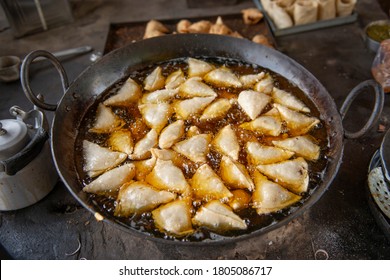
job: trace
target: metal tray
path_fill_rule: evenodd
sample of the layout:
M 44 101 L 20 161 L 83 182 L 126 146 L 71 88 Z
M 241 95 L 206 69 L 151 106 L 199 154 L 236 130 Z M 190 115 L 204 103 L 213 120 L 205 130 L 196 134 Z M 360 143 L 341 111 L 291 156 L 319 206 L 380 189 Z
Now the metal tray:
M 261 0 L 253 0 L 258 9 L 262 11 L 271 29 L 274 36 L 276 37 L 294 34 L 300 33 L 308 31 L 342 25 L 355 22 L 358 17 L 358 13 L 354 12 L 349 16 L 341 17 L 337 17 L 333 19 L 328 20 L 324 20 L 318 21 L 314 23 L 295 26 L 288 28 L 278 29 L 275 25 L 270 17 L 264 9 L 261 3 Z
M 147 21 L 136 21 L 138 22 L 111 23 L 109 29 L 105 44 L 104 53 L 105 54 L 111 51 L 124 46 L 133 42 L 142 40 L 144 34 Z M 255 25 L 246 25 L 243 21 L 241 14 L 231 14 L 229 15 L 221 15 L 223 22 L 231 29 L 240 33 L 245 38 L 250 40 L 257 34 L 263 34 L 275 48 L 277 47 L 275 40 L 269 27 L 266 21 L 262 21 Z M 158 20 L 168 28 L 171 33 L 176 31 L 176 25 L 181 19 Z M 189 21 L 194 22 L 201 20 L 208 20 L 214 23 L 219 16 L 209 16 L 207 17 L 201 17 L 187 18 Z

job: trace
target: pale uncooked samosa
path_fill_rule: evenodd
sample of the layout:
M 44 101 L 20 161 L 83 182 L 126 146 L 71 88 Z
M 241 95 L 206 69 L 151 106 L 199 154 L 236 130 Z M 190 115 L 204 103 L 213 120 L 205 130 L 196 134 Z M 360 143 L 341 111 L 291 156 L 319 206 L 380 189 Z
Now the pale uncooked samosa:
M 264 176 L 257 171 L 255 171 L 254 175 L 255 189 L 252 196 L 252 207 L 255 208 L 258 214 L 266 214 L 278 211 L 293 204 L 297 202 L 301 199 L 301 196 L 294 194 L 278 184 L 269 180 Z
M 144 121 L 149 127 L 153 129 L 158 133 L 164 128 L 173 112 L 173 110 L 172 106 L 168 103 L 159 103 L 155 104 L 142 104 L 138 106 L 139 109 L 142 115 Z
M 214 97 L 194 97 L 194 98 L 183 100 L 178 100 L 173 103 L 173 107 L 176 113 L 178 118 L 181 119 L 185 120 L 192 116 L 193 115 L 201 114 L 206 107 L 216 98 Z
M 150 91 L 155 91 L 160 89 L 164 87 L 165 85 L 165 77 L 163 76 L 161 67 L 158 66 L 145 78 L 144 83 L 144 89 Z
M 178 89 L 160 89 L 143 95 L 141 101 L 143 103 L 163 103 L 168 102 L 175 97 L 175 96 L 178 92 Z
M 257 74 L 252 74 L 244 75 L 240 76 L 240 83 L 241 81 L 243 87 L 248 88 L 252 87 L 253 86 L 261 80 L 265 75 L 265 73 L 263 72 L 261 72 Z
M 280 118 L 281 117 L 269 116 L 263 115 L 250 122 L 243 123 L 239 126 L 242 128 L 253 131 L 258 132 L 265 135 L 275 136 L 279 136 L 281 134 L 282 130 L 282 122 Z
M 294 159 L 272 164 L 264 165 L 258 165 L 257 169 L 262 173 L 273 180 L 277 181 L 277 182 L 296 194 L 300 194 L 306 192 L 308 187 L 309 181 L 308 165 L 306 161 L 301 157 Z
M 218 232 L 224 232 L 230 230 L 244 230 L 248 228 L 244 220 L 234 213 L 230 207 L 224 204 L 217 200 L 213 200 L 202 206 L 196 213 L 193 219 L 193 223 L 199 226 L 203 226 Z
M 146 176 L 145 181 L 150 184 L 156 188 L 161 190 L 165 190 L 182 194 L 188 194 L 189 189 L 189 185 L 186 180 L 182 171 L 169 160 L 167 161 L 158 159 L 151 173 Z
M 287 160 L 291 158 L 294 154 L 294 152 L 283 149 L 277 147 L 261 145 L 260 143 L 256 142 L 247 142 L 246 147 L 247 155 L 247 159 L 249 163 L 253 165 L 268 164 L 275 163 Z
M 101 194 L 113 192 L 118 191 L 121 186 L 125 183 L 133 179 L 135 172 L 135 168 L 134 164 L 130 163 L 115 168 L 108 171 L 101 175 L 96 179 L 84 187 L 83 191 L 91 193 Z
M 229 156 L 223 156 L 220 165 L 220 175 L 224 182 L 230 187 L 235 189 L 239 188 L 243 189 L 247 189 L 251 191 L 255 188 L 252 180 L 249 174 L 244 165 L 236 161 L 233 161 Z
M 102 103 L 106 106 L 125 106 L 138 101 L 142 93 L 140 86 L 132 79 L 128 78 L 123 85 L 116 94 L 110 97 Z
M 246 114 L 253 120 L 258 116 L 270 101 L 271 100 L 270 96 L 266 95 L 266 94 L 251 90 L 245 90 L 240 93 L 238 97 L 238 102 L 241 107 Z
M 229 87 L 238 88 L 242 87 L 242 84 L 237 76 L 230 70 L 226 68 L 222 67 L 211 71 L 204 76 L 204 80 L 208 83 L 215 86 L 220 87 Z
M 165 82 L 166 83 L 165 88 L 168 89 L 174 89 L 178 88 L 181 84 L 185 82 L 185 77 L 183 71 L 180 69 L 170 74 L 167 78 Z
M 212 142 L 212 144 L 216 150 L 222 154 L 229 156 L 233 159 L 237 161 L 238 159 L 239 154 L 240 150 L 240 146 L 239 144 L 238 139 L 231 125 L 229 124 L 224 127 L 219 131 L 215 137 Z
M 185 156 L 189 159 L 195 162 L 202 163 L 206 162 L 206 156 L 209 150 L 209 146 L 212 136 L 209 134 L 199 134 L 187 139 L 177 143 L 172 146 L 173 150 Z
M 151 154 L 150 149 L 156 146 L 158 142 L 158 135 L 156 131 L 157 130 L 152 129 L 140 140 L 135 144 L 133 152 L 129 157 L 130 158 L 134 160 L 140 160 L 148 158 Z
M 188 76 L 191 77 L 202 77 L 206 74 L 214 69 L 216 68 L 211 64 L 205 61 L 193 58 L 188 58 Z
M 144 160 L 141 160 L 133 161 L 133 163 L 135 167 L 136 172 L 135 173 L 135 180 L 142 181 L 144 181 L 145 177 L 152 171 L 156 163 L 157 159 L 156 157 L 152 155 L 152 157 L 148 159 Z
M 95 117 L 95 120 L 93 125 L 89 130 L 89 132 L 100 133 L 110 133 L 110 132 L 123 126 L 124 125 L 124 121 L 122 121 L 120 117 L 113 113 L 111 109 L 100 103 L 98 106 Z
M 274 81 L 271 75 L 267 73 L 268 74 L 265 74 L 263 78 L 254 85 L 254 90 L 262 93 L 269 94 L 272 92 L 274 85 Z
M 202 79 L 198 77 L 194 77 L 189 79 L 185 82 L 179 87 L 179 93 L 180 97 L 184 98 L 201 97 L 216 97 L 217 93 L 210 87 L 206 84 L 202 82 Z
M 160 135 L 159 140 L 159 147 L 163 149 L 168 149 L 174 144 L 180 140 L 180 139 L 184 134 L 184 128 L 185 128 L 183 120 L 178 120 L 174 122 L 173 122 L 163 129 Z
M 112 150 L 121 152 L 126 153 L 129 155 L 132 154 L 134 146 L 132 135 L 130 131 L 126 129 L 120 129 L 122 130 L 117 130 L 111 133 L 107 141 L 108 146 L 109 145 Z
M 302 112 L 309 113 L 310 113 L 310 110 L 302 101 L 292 94 L 286 91 L 280 89 L 276 87 L 274 87 L 272 93 L 272 97 L 274 101 L 275 102 L 291 109 Z
M 296 136 L 298 137 L 286 138 L 288 139 L 278 140 L 272 141 L 273 144 L 278 147 L 291 151 L 304 158 L 308 160 L 314 161 L 318 159 L 320 155 L 320 147 L 315 143 L 313 141 L 310 136 Z
M 117 200 L 116 199 L 115 215 L 121 217 L 128 217 L 134 214 L 139 214 L 153 210 L 155 208 L 161 204 L 164 204 L 174 200 L 176 198 L 176 194 L 167 191 L 159 190 L 154 189 L 152 186 L 144 182 L 140 182 L 132 181 L 122 186 L 119 192 Z
M 315 117 L 309 116 L 306 115 L 290 109 L 282 105 L 274 103 L 275 108 L 276 107 L 279 112 L 281 117 L 286 123 L 289 130 L 291 134 L 296 135 L 300 135 L 305 134 L 308 132 L 320 122 L 320 120 Z
M 162 231 L 165 231 L 176 236 L 183 236 L 192 233 L 193 231 L 191 219 L 191 204 L 186 200 L 175 200 L 156 209 L 152 211 L 152 215 L 156 226 Z
M 226 202 L 233 196 L 232 194 L 219 177 L 208 164 L 204 164 L 199 168 L 198 168 L 191 180 L 191 186 L 193 191 L 196 198 L 205 201 L 216 200 L 220 200 Z
M 212 103 L 204 110 L 202 116 L 201 114 L 200 120 L 209 120 L 226 117 L 225 116 L 232 106 L 232 102 L 225 98 L 221 98 L 216 100 Z
M 84 161 L 83 170 L 91 177 L 95 177 L 117 166 L 126 160 L 128 156 L 126 153 L 116 152 L 108 148 L 102 147 L 97 144 L 91 142 L 87 140 L 83 140 L 83 153 Z

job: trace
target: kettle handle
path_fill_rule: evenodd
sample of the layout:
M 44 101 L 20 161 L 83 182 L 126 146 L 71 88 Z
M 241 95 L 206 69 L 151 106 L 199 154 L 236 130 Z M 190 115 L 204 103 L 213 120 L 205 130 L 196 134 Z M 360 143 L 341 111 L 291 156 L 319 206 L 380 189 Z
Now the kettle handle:
M 11 176 L 15 174 L 26 166 L 40 153 L 46 141 L 49 137 L 48 133 L 40 126 L 37 131 L 31 142 L 21 151 L 13 156 L 5 160 L 0 161 L 0 171 L 4 171 L 7 175 Z
M 40 108 L 44 110 L 55 111 L 57 107 L 57 104 L 49 104 L 42 101 L 35 95 L 30 86 L 29 75 L 30 69 L 30 65 L 33 61 L 35 59 L 39 57 L 44 57 L 48 59 L 52 63 L 59 73 L 61 78 L 62 86 L 64 93 L 68 89 L 69 85 L 68 78 L 66 73 L 62 65 L 59 61 L 54 55 L 49 52 L 42 50 L 37 50 L 28 54 L 24 59 L 22 63 L 20 72 L 21 80 L 21 84 L 24 92 L 27 98 L 35 105 Z

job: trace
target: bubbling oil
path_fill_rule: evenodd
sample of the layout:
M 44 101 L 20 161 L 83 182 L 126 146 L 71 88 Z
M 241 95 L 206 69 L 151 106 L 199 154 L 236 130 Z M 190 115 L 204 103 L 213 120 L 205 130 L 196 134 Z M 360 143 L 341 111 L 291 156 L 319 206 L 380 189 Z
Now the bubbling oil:
M 273 213 L 258 215 L 251 206 L 235 212 L 247 223 L 247 230 L 238 230 L 220 233 L 216 233 L 202 227 L 197 228 L 190 236 L 176 237 L 161 231 L 155 226 L 151 213 L 147 212 L 129 217 L 116 217 L 114 214 L 117 192 L 102 195 L 92 194 L 87 194 L 91 203 L 106 217 L 124 226 L 155 237 L 171 240 L 184 241 L 191 241 L 218 240 L 250 233 L 279 222 L 300 208 L 321 183 L 327 164 L 326 156 L 328 152 L 328 137 L 325 127 L 322 122 L 309 132 L 316 140 L 321 149 L 321 156 L 316 162 L 308 162 L 310 179 L 308 191 L 302 195 L 302 199 L 293 205 Z M 200 120 L 198 116 L 193 116 L 184 122 L 186 131 L 191 127 L 196 126 L 201 133 L 209 133 L 214 134 L 228 124 L 232 125 L 239 142 L 240 148 L 238 162 L 248 167 L 245 145 L 248 141 L 256 141 L 265 145 L 271 145 L 272 141 L 288 137 L 288 130 L 276 137 L 266 136 L 262 134 L 240 128 L 240 124 L 251 120 L 240 107 L 237 103 L 234 103 L 226 114 L 224 118 L 209 120 Z M 224 66 L 230 69 L 237 75 L 256 74 L 263 72 L 268 73 L 273 78 L 275 86 L 291 93 L 299 98 L 311 111 L 310 115 L 322 120 L 319 112 L 313 103 L 302 90 L 282 76 L 260 66 L 231 59 L 219 58 L 202 58 L 201 59 L 218 67 Z M 87 140 L 108 148 L 107 142 L 109 134 L 88 132 L 94 123 L 97 106 L 103 101 L 116 93 L 128 77 L 125 77 L 105 92 L 88 110 L 81 124 L 76 141 L 76 150 L 82 151 L 82 140 Z M 143 121 L 137 104 L 131 104 L 125 107 L 112 107 L 113 112 L 125 122 L 124 128 L 129 129 L 132 133 L 134 144 L 142 138 L 151 130 Z M 160 66 L 165 77 L 179 69 L 186 73 L 189 69 L 185 58 L 162 62 L 133 72 L 130 77 L 141 86 L 148 74 L 152 72 L 156 66 Z M 174 162 L 182 171 L 186 179 L 190 179 L 194 174 L 201 164 L 193 162 L 182 155 L 178 155 Z M 83 161 L 82 152 L 78 152 L 74 161 L 79 174 L 80 189 L 92 181 L 83 170 Z M 207 164 L 218 174 L 222 155 L 211 147 L 207 157 Z M 237 98 L 240 89 L 211 86 L 220 98 Z M 193 215 L 202 203 L 198 201 L 193 202 Z M 175 114 L 168 120 L 168 124 L 177 120 Z M 262 112 L 270 110 L 272 106 L 268 105 Z

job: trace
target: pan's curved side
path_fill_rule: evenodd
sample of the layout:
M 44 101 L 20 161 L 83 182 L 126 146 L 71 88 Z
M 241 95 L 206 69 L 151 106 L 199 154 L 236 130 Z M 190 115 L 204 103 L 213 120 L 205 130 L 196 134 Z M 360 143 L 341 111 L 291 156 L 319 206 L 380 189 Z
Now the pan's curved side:
M 88 109 L 105 90 L 134 71 L 159 62 L 182 57 L 197 57 L 201 56 L 230 58 L 256 64 L 269 69 L 285 77 L 304 91 L 317 107 L 324 122 L 329 136 L 329 163 L 322 183 L 302 207 L 280 223 L 272 225 L 257 232 L 260 233 L 269 231 L 289 221 L 315 203 L 327 189 L 337 173 L 341 160 L 343 149 L 343 129 L 340 115 L 333 100 L 327 91 L 313 75 L 296 62 L 277 51 L 251 42 L 247 40 L 216 35 L 194 34 L 186 34 L 182 35 L 170 35 L 141 41 L 117 50 L 105 56 L 96 63 L 87 68 L 71 85 L 59 103 L 52 127 L 52 148 L 53 156 L 58 172 L 66 186 L 80 203 L 92 212 L 96 212 L 95 208 L 88 200 L 86 194 L 81 191 L 76 170 L 75 163 L 75 144 L 79 126 L 84 115 Z

